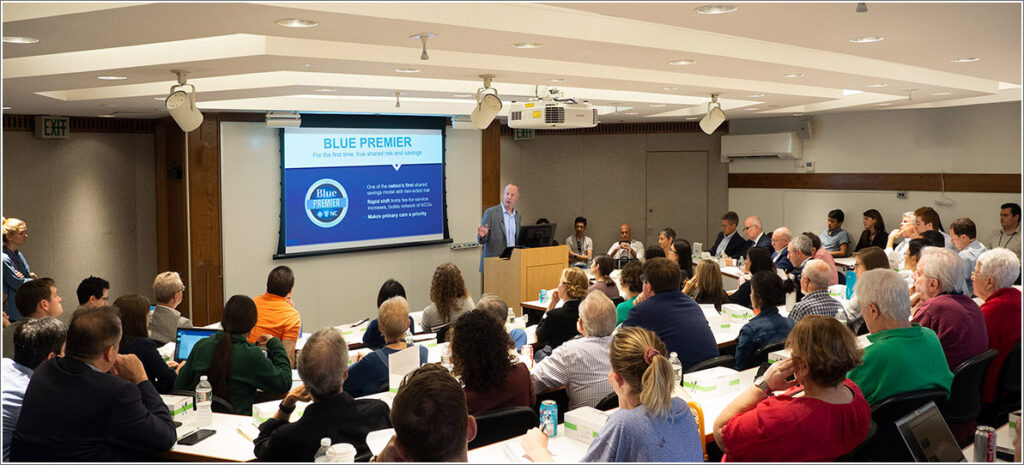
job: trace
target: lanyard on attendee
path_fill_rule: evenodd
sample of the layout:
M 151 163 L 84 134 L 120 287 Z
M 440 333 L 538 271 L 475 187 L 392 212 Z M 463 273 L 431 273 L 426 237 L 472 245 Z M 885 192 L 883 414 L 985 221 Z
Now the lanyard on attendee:
M 577 249 L 578 249 L 577 253 L 581 255 L 582 255 L 582 241 L 578 239 L 577 240 Z
M 1000 238 L 998 242 L 999 247 L 1003 248 L 1007 247 L 1012 240 L 1013 236 L 1017 234 L 1017 230 L 1010 234 L 1005 244 L 1002 243 L 1003 231 L 1000 231 Z

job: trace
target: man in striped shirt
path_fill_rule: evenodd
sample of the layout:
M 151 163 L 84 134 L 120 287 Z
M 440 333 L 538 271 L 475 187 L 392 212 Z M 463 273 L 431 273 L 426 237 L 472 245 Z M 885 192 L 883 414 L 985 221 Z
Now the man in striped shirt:
M 593 407 L 613 390 L 607 378 L 610 371 L 609 349 L 616 320 L 615 306 L 603 292 L 591 292 L 580 305 L 580 317 L 577 322 L 577 329 L 582 335 L 561 345 L 534 367 L 531 373 L 535 391 L 539 393 L 566 385 L 569 399 L 569 410 L 585 406 Z
M 841 303 L 829 296 L 828 292 L 830 268 L 823 260 L 813 259 L 805 262 L 800 282 L 801 290 L 805 295 L 792 309 L 789 314 L 789 318 L 796 322 L 808 315 L 822 315 L 836 318 L 837 312 L 845 312 Z

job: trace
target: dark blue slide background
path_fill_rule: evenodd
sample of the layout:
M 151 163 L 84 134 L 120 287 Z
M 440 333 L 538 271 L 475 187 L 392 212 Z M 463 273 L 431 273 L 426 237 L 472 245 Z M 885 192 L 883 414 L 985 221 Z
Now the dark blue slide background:
M 325 167 L 317 168 L 292 168 L 284 170 L 285 220 L 285 245 L 289 247 L 330 243 L 435 234 L 441 237 L 444 233 L 443 192 L 443 164 L 424 164 L 420 165 L 403 165 L 396 171 L 391 165 L 379 166 Z M 339 224 L 330 228 L 323 228 L 313 224 L 304 209 L 305 196 L 311 184 L 323 178 L 334 179 L 343 186 L 348 196 L 349 209 Z M 427 183 L 430 193 L 384 195 L 374 196 L 374 199 L 426 197 L 432 206 L 426 208 L 378 210 L 367 211 L 366 185 L 389 184 L 395 183 Z M 426 211 L 427 216 L 367 220 L 367 214 Z

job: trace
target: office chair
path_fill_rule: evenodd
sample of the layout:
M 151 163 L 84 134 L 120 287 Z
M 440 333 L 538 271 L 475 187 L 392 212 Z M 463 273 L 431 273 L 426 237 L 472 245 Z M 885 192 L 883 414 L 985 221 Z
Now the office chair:
M 705 360 L 690 367 L 685 373 L 690 373 L 716 367 L 734 368 L 735 364 L 735 358 L 731 355 L 724 355 Z
M 539 415 L 530 407 L 519 406 L 488 411 L 474 416 L 477 424 L 477 435 L 469 445 L 469 450 L 522 435 L 530 429 L 539 426 Z
M 895 424 L 897 420 L 930 402 L 943 403 L 948 393 L 942 389 L 927 389 L 907 392 L 890 397 L 872 407 L 872 420 L 877 426 L 877 431 L 875 435 L 861 444 L 854 460 L 859 461 L 910 462 L 914 461 L 909 449 L 904 442 Z

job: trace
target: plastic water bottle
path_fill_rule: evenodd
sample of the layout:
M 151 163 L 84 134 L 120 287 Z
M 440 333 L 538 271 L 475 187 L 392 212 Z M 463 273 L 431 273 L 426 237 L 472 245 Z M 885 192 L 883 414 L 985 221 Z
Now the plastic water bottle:
M 682 385 L 682 381 L 683 371 L 681 363 L 678 357 L 676 352 L 671 352 L 669 360 L 672 366 L 673 370 L 676 380 L 676 385 Z
M 314 462 L 321 462 L 326 463 L 330 461 L 328 454 L 331 444 L 331 438 L 327 437 L 323 437 L 320 442 L 321 446 L 317 451 L 314 457 Z
M 195 400 L 197 408 L 196 424 L 198 428 L 212 426 L 212 387 L 206 375 L 202 375 L 198 384 L 195 390 Z
M 412 333 L 407 330 L 405 338 L 406 345 L 411 347 L 413 345 L 414 341 Z
M 507 323 L 513 323 L 515 319 L 515 314 L 514 310 L 510 307 L 508 308 L 507 319 Z

